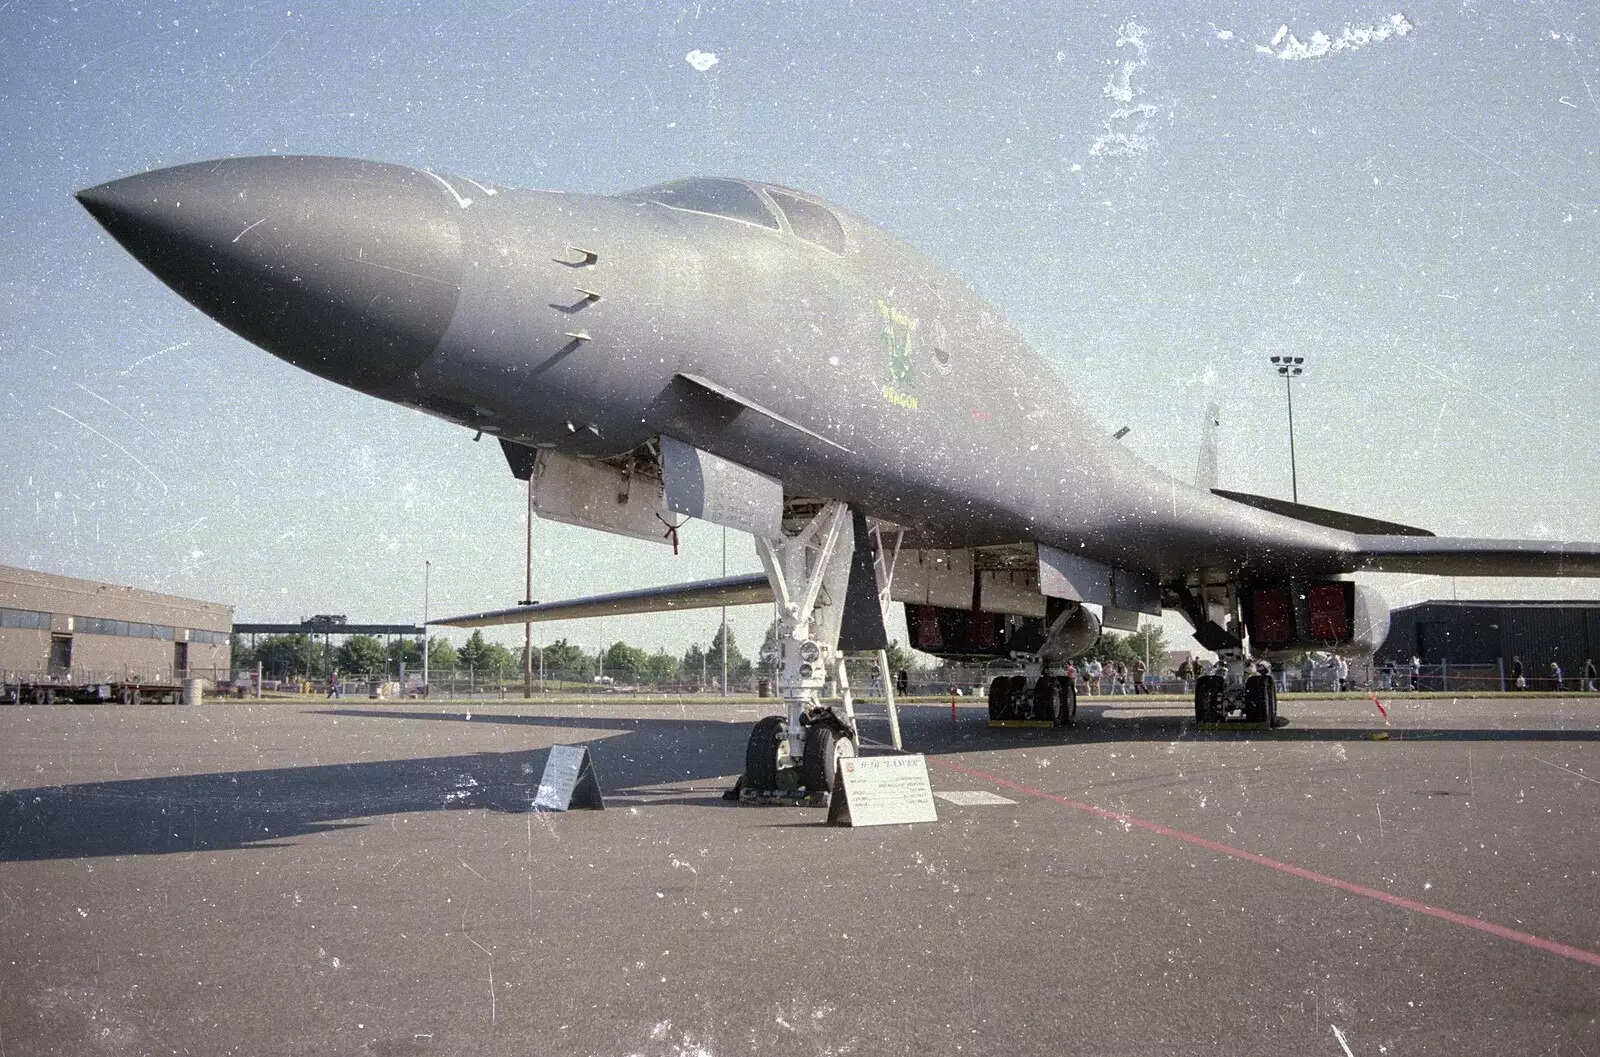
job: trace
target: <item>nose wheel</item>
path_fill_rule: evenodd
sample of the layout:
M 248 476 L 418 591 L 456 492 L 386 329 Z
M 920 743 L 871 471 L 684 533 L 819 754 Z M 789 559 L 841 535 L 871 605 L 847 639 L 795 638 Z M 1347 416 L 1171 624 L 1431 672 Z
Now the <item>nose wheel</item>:
M 809 795 L 832 791 L 840 759 L 857 756 L 855 743 L 850 737 L 837 731 L 830 725 L 814 724 L 808 728 L 801 766 L 802 783 Z

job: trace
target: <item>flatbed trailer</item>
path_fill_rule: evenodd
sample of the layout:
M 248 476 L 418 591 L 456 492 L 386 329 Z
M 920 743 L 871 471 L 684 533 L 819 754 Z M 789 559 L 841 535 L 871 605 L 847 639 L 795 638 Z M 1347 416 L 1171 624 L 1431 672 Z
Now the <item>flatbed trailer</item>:
M 4 699 L 8 704 L 35 704 L 44 705 L 69 703 L 92 704 L 178 704 L 182 702 L 183 687 L 179 684 L 135 681 L 116 681 L 82 684 L 41 681 L 23 681 L 6 684 Z

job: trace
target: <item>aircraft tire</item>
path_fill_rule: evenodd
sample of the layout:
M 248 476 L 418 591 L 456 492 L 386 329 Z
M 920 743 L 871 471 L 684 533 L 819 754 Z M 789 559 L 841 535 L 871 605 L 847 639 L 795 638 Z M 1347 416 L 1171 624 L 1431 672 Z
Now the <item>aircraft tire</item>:
M 1225 717 L 1223 702 L 1224 681 L 1221 676 L 1211 675 L 1202 675 L 1195 682 L 1195 719 L 1197 723 L 1221 722 Z
M 1037 680 L 1032 697 L 1033 710 L 1030 718 L 1037 721 L 1050 721 L 1054 725 L 1060 725 L 1060 717 L 1061 704 L 1058 687 L 1054 678 L 1047 676 L 1043 676 Z
M 1057 696 L 1059 706 L 1054 717 L 1055 725 L 1059 727 L 1071 727 L 1075 725 L 1077 714 L 1077 697 L 1074 679 L 1064 677 L 1056 677 L 1058 689 Z
M 1246 681 L 1244 719 L 1251 723 L 1270 723 L 1272 700 L 1271 701 L 1272 685 L 1271 681 L 1266 675 L 1251 675 Z
M 760 720 L 754 725 L 747 746 L 744 788 L 764 792 L 774 791 L 778 787 L 777 764 L 778 744 L 786 732 L 787 718 L 780 716 L 769 716 Z
M 1009 691 L 1009 678 L 1001 677 L 991 681 L 988 693 L 988 708 L 990 721 L 1007 719 Z
M 1009 718 L 1017 720 L 1025 720 L 1030 718 L 1032 704 L 1027 688 L 1027 679 L 1023 676 L 1011 676 L 1008 680 L 1010 687 L 1008 698 L 1010 714 Z
M 834 785 L 839 757 L 856 755 L 854 743 L 829 726 L 818 724 L 808 727 L 806 742 L 802 763 L 802 782 L 808 793 L 830 792 Z

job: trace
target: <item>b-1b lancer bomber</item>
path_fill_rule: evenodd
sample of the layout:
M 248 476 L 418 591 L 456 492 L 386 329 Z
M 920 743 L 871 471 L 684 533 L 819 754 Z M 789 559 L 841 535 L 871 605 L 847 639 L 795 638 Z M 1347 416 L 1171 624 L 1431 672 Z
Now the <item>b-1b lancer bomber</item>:
M 1140 462 L 1092 421 L 1049 366 L 991 307 L 926 257 L 872 225 L 806 193 L 740 179 L 690 179 L 613 196 L 521 190 L 395 165 L 327 157 L 260 157 L 179 165 L 82 190 L 77 198 L 121 245 L 194 306 L 260 347 L 322 377 L 494 436 L 543 517 L 660 542 L 688 515 L 752 534 L 765 573 L 514 608 L 438 622 L 462 627 L 777 600 L 780 692 L 787 711 L 755 725 L 743 784 L 754 789 L 828 788 L 839 757 L 858 750 L 856 725 L 821 696 L 844 652 L 882 650 L 887 606 L 904 602 L 912 646 L 940 656 L 1014 656 L 1025 674 L 998 679 L 990 691 L 990 715 L 1073 722 L 1077 700 L 1064 666 L 1107 626 L 1132 627 L 1139 615 L 1179 610 L 1223 663 L 1195 687 L 1196 719 L 1275 719 L 1274 685 L 1247 662 L 1307 649 L 1361 654 L 1382 643 L 1389 611 L 1375 592 L 1346 578 L 1359 570 L 1483 576 L 1600 576 L 1600 545 L 1459 539 L 1324 509 L 1190 485 Z

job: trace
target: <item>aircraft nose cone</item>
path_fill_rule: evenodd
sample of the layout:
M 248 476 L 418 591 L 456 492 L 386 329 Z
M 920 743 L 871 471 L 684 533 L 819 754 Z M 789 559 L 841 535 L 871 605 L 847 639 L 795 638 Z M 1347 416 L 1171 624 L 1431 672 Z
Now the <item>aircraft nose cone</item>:
M 433 353 L 451 320 L 459 294 L 461 273 L 460 199 L 442 179 L 418 170 L 372 162 L 316 157 L 259 157 L 180 165 L 110 182 L 78 192 L 77 199 L 125 249 L 183 297 L 234 332 L 291 363 L 336 382 L 379 394 L 406 378 Z

